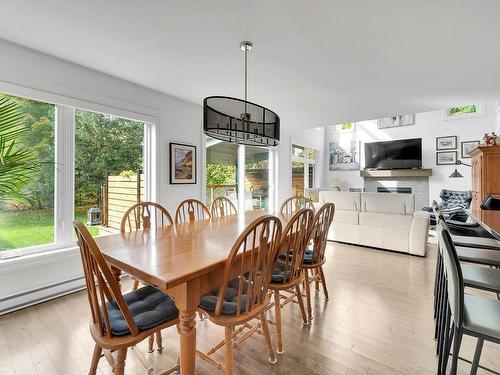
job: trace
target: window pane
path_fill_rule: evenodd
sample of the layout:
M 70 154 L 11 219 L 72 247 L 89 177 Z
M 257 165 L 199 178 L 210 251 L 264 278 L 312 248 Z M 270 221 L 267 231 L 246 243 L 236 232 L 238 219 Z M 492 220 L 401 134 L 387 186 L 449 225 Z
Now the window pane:
M 11 131 L 17 127 L 10 127 L 4 131 L 0 130 L 0 134 L 8 140 L 4 149 L 0 148 L 0 152 L 5 158 L 7 148 L 14 142 L 13 150 L 18 151 L 23 149 L 38 163 L 38 167 L 23 184 L 15 183 L 18 187 L 17 194 L 8 194 L 3 188 L 0 197 L 0 251 L 15 249 L 37 245 L 54 243 L 54 146 L 55 123 L 54 119 L 55 109 L 54 105 L 17 97 L 8 96 L 0 94 L 0 99 L 5 98 L 17 108 L 13 110 L 20 114 L 19 128 L 25 128 L 22 132 L 13 136 Z M 8 162 L 2 166 L 0 175 L 7 177 L 12 176 L 14 171 Z M 8 117 L 4 106 L 0 113 L 0 121 L 5 121 Z M 33 162 L 27 161 L 28 165 L 32 166 Z
M 247 146 L 245 148 L 245 206 L 246 210 L 268 209 L 269 193 L 269 150 L 257 147 Z
M 305 152 L 304 147 L 299 146 L 295 145 L 292 145 L 292 155 L 296 157 L 305 157 Z
M 308 153 L 307 158 L 310 159 L 314 159 L 314 150 L 312 149 L 308 149 Z
M 296 196 L 303 195 L 304 193 L 304 183 L 305 179 L 304 170 L 304 163 L 294 162 L 292 162 L 292 194 Z
M 206 202 L 209 207 L 215 197 L 222 196 L 229 198 L 237 208 L 238 207 L 237 190 L 237 183 L 236 185 L 237 175 L 238 145 L 233 143 L 219 141 L 211 138 L 206 138 Z
M 315 165 L 313 164 L 309 164 L 308 167 L 308 175 L 309 173 L 308 180 L 308 188 L 314 188 L 315 172 Z
M 448 116 L 459 116 L 465 114 L 477 113 L 477 109 L 476 105 L 465 105 L 467 106 L 463 106 L 448 108 Z
M 144 124 L 143 123 L 104 114 L 81 110 L 75 110 L 75 219 L 87 224 L 93 235 L 102 235 L 119 230 L 121 220 L 126 210 L 131 206 L 144 198 L 143 153 Z

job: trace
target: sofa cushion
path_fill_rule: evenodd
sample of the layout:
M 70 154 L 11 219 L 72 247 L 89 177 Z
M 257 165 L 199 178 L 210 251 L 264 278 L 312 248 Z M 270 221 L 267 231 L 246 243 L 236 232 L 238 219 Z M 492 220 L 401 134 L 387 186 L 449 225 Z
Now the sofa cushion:
M 360 207 L 360 193 L 352 192 L 330 191 L 320 191 L 320 201 L 322 204 L 327 203 L 333 203 L 335 206 L 335 210 L 341 210 L 358 211 Z
M 358 218 L 359 212 L 350 210 L 346 210 L 338 209 L 336 207 L 334 215 L 333 223 L 343 223 L 356 225 L 360 223 Z
M 413 215 L 407 215 L 391 214 L 372 212 L 359 212 L 359 224 L 365 226 L 370 226 L 382 228 L 388 228 L 409 231 L 413 217 Z
M 413 215 L 415 208 L 415 198 L 413 194 L 404 194 L 382 193 L 361 193 L 361 211 L 384 213 L 407 215 Z

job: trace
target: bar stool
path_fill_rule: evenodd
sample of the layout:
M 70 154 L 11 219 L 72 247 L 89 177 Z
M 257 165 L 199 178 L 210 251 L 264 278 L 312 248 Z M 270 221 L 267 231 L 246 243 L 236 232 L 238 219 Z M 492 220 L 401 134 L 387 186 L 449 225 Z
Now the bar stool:
M 436 264 L 436 273 L 434 297 L 435 338 L 437 340 L 436 353 L 439 358 L 438 367 L 442 374 L 446 365 L 444 361 L 445 355 L 443 351 L 446 339 L 446 328 L 449 324 L 450 315 L 447 304 L 447 296 L 446 281 L 444 275 L 443 250 L 438 243 L 438 258 Z M 497 270 L 474 266 L 464 265 L 465 273 L 465 282 L 466 286 L 478 289 L 481 289 L 497 293 L 498 298 L 500 290 L 500 277 Z M 498 260 L 500 253 L 495 250 L 482 250 L 478 248 L 460 248 L 461 256 L 469 256 L 466 258 L 476 264 L 487 265 L 494 267 L 498 266 Z M 439 224 L 447 229 L 447 225 L 438 209 L 434 205 L 436 217 L 439 219 Z
M 453 349 L 450 373 L 456 375 L 458 363 L 458 356 L 463 335 L 469 335 L 478 338 L 470 373 L 476 375 L 479 363 L 484 340 L 500 344 L 500 301 L 487 299 L 475 296 L 465 295 L 464 290 L 465 284 L 461 266 L 450 235 L 446 229 L 444 221 L 439 221 L 438 226 L 439 245 L 443 250 L 444 278 L 446 282 L 446 295 L 448 309 L 445 320 L 450 323 L 444 327 L 445 333 L 442 349 L 440 373 L 445 373 L 448 354 L 453 342 Z

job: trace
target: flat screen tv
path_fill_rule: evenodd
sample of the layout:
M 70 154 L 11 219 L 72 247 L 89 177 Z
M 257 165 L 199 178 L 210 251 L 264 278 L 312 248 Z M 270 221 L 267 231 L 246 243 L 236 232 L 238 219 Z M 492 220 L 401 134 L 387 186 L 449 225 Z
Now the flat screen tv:
M 401 169 L 422 168 L 422 142 L 421 138 L 414 138 L 416 139 L 411 139 L 388 141 L 381 142 L 365 143 L 365 169 Z

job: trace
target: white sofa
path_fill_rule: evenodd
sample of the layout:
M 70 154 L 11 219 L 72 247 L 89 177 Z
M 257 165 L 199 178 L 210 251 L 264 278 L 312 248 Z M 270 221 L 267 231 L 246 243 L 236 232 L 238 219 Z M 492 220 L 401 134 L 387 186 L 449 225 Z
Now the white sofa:
M 429 225 L 429 213 L 421 211 L 415 212 L 415 199 L 414 194 L 368 193 L 329 191 L 319 191 L 319 201 L 315 204 L 320 206 L 327 202 L 335 203 L 335 210 L 334 219 L 329 233 L 328 240 L 350 243 L 408 253 L 414 255 L 425 256 Z

